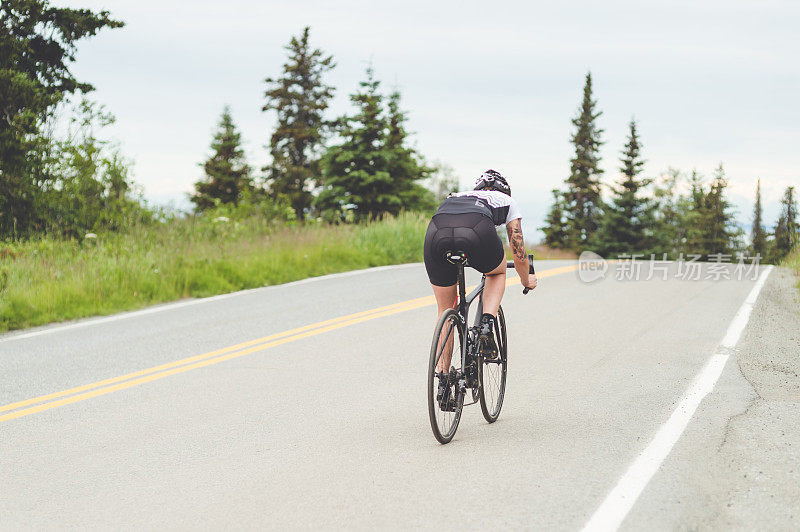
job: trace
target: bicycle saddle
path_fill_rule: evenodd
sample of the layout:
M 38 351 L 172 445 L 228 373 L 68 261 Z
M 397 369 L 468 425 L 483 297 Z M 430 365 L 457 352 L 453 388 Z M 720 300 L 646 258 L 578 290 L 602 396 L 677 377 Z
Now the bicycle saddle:
M 468 265 L 468 260 L 465 252 L 461 251 L 448 251 L 445 255 L 446 260 L 454 264 L 458 264 L 460 263 L 464 265 Z

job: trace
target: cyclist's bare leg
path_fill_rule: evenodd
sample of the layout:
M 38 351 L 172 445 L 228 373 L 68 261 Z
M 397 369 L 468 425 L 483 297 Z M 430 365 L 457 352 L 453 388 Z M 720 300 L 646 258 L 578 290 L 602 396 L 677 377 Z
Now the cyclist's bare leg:
M 501 302 L 506 284 L 506 261 L 504 257 L 499 266 L 486 274 L 486 279 L 483 294 L 483 312 L 488 313 L 496 317 L 498 313 L 499 306 Z
M 431 285 L 433 290 L 437 305 L 437 320 L 446 309 L 453 307 L 457 293 L 457 285 L 446 287 Z M 453 346 L 453 340 L 456 335 L 452 333 L 448 342 L 437 365 L 436 372 L 443 372 L 449 370 Z M 446 329 L 442 334 L 446 334 Z

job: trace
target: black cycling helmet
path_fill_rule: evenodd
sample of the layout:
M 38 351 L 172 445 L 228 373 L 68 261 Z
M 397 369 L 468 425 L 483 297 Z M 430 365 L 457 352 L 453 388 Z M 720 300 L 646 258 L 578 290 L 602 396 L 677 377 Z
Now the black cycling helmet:
M 492 169 L 488 169 L 482 174 L 475 183 L 474 190 L 493 190 L 501 192 L 511 196 L 511 189 L 506 179 L 498 172 Z

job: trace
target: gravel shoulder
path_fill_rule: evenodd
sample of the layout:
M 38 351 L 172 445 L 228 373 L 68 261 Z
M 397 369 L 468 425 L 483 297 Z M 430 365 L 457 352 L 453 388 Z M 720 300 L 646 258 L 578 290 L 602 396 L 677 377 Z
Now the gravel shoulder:
M 740 479 L 731 486 L 728 495 L 729 501 L 720 523 L 749 528 L 758 525 L 774 530 L 797 530 L 800 525 L 800 297 L 796 289 L 796 278 L 788 269 L 778 268 L 773 273 L 753 314 L 755 318 L 748 329 L 736 361 L 743 376 L 753 388 L 756 396 L 746 411 L 731 420 L 721 452 L 723 460 Z
M 796 288 L 796 276 L 787 268 L 776 268 L 769 277 L 756 303 L 748 325 L 715 391 L 704 401 L 689 428 L 646 490 L 623 527 L 627 529 L 647 528 L 654 529 L 709 530 L 731 529 L 740 530 L 798 530 L 800 526 L 800 296 Z

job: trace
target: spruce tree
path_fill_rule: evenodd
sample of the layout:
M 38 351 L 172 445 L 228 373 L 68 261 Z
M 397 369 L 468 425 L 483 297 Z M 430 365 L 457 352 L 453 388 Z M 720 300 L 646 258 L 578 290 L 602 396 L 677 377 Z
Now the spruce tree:
M 266 168 L 270 193 L 275 197 L 287 196 L 299 219 L 303 219 L 312 202 L 312 191 L 320 175 L 320 158 L 326 133 L 331 124 L 324 119 L 324 114 L 334 93 L 334 88 L 323 83 L 323 76 L 335 66 L 332 56 L 327 56 L 319 49 L 313 49 L 309 42 L 310 28 L 306 26 L 300 36 L 292 37 L 286 49 L 289 55 L 288 60 L 283 67 L 283 75 L 278 78 L 267 78 L 266 102 L 262 111 L 274 110 L 277 114 L 277 127 L 270 140 L 270 153 L 273 161 Z
M 399 107 L 386 111 L 383 96 L 379 90 L 380 82 L 375 78 L 373 68 L 369 67 L 366 72 L 367 78 L 359 84 L 360 90 L 349 97 L 357 110 L 356 114 L 341 119 L 341 143 L 330 147 L 324 158 L 323 167 L 324 186 L 314 205 L 330 218 L 346 218 L 345 211 L 351 211 L 356 220 L 374 219 L 383 214 L 397 214 L 404 208 L 413 208 L 420 198 L 415 179 L 426 176 L 427 170 L 422 167 L 414 153 L 403 146 L 406 136 Z
M 647 254 L 655 251 L 655 206 L 653 200 L 643 195 L 643 188 L 650 184 L 652 180 L 639 177 L 643 169 L 644 162 L 641 158 L 641 146 L 635 121 L 631 120 L 629 127 L 629 136 L 620 160 L 622 164 L 620 168 L 623 178 L 619 186 L 612 188 L 614 195 L 610 204 L 605 206 L 598 228 L 589 241 L 592 248 L 601 255 L 643 253 Z
M 670 167 L 656 184 L 653 196 L 656 202 L 655 215 L 656 219 L 655 232 L 655 253 L 667 253 L 670 258 L 676 258 L 684 240 L 686 227 L 682 219 L 683 206 L 685 199 L 677 191 L 679 181 L 681 177 L 681 171 Z
M 707 195 L 702 176 L 694 169 L 690 177 L 690 193 L 679 200 L 680 224 L 684 227 L 679 251 L 686 255 L 696 254 L 703 255 L 707 253 L 706 230 L 706 221 L 708 217 L 706 206 L 706 199 Z
M 571 162 L 570 175 L 566 180 L 567 190 L 565 194 L 569 224 L 568 246 L 577 251 L 584 249 L 588 240 L 597 228 L 601 210 L 600 180 L 603 170 L 599 168 L 600 157 L 599 149 L 602 144 L 601 137 L 603 130 L 598 127 L 596 122 L 602 112 L 596 110 L 597 101 L 593 100 L 591 73 L 587 73 L 583 93 L 583 99 L 577 117 L 571 120 L 576 129 L 571 138 L 575 152 Z
M 405 128 L 405 124 L 407 120 L 406 114 L 400 107 L 400 102 L 401 96 L 398 90 L 393 90 L 388 97 L 387 114 L 387 131 L 385 144 L 389 150 L 401 152 L 404 150 L 406 141 L 408 134 Z
M 431 209 L 434 205 L 434 194 L 418 183 L 422 179 L 426 179 L 433 170 L 424 164 L 421 157 L 416 150 L 408 146 L 408 133 L 405 127 L 407 119 L 406 114 L 400 107 L 401 94 L 396 89 L 388 96 L 387 115 L 387 129 L 385 147 L 389 153 L 388 170 L 394 183 L 395 190 L 401 201 L 403 209 L 410 210 Z
M 541 229 L 545 235 L 544 244 L 553 249 L 560 249 L 565 248 L 567 244 L 568 230 L 567 221 L 565 217 L 565 205 L 562 193 L 557 189 L 552 189 L 553 199 L 553 203 L 545 220 L 545 224 Z
M 763 227 L 762 216 L 762 205 L 760 187 L 760 178 L 757 183 L 757 185 L 751 239 L 751 252 L 753 256 L 758 256 L 763 259 L 766 258 L 767 246 L 766 233 Z
M 704 229 L 704 254 L 731 254 L 735 249 L 735 239 L 739 232 L 735 225 L 734 215 L 731 211 L 731 205 L 725 196 L 728 183 L 722 163 L 716 170 L 708 192 L 705 197 L 705 207 L 703 223 Z
M 241 135 L 237 130 L 230 112 L 230 108 L 226 106 L 221 116 L 218 127 L 211 144 L 212 154 L 203 165 L 205 175 L 204 179 L 195 183 L 195 193 L 191 198 L 197 209 L 201 211 L 214 207 L 216 200 L 224 204 L 238 204 L 244 192 L 253 188 L 250 173 L 241 144 Z
M 774 237 L 771 248 L 770 258 L 772 262 L 777 263 L 781 261 L 796 245 L 800 244 L 800 228 L 798 225 L 798 209 L 794 195 L 794 187 L 788 186 L 781 201 L 781 213 L 774 229 Z

